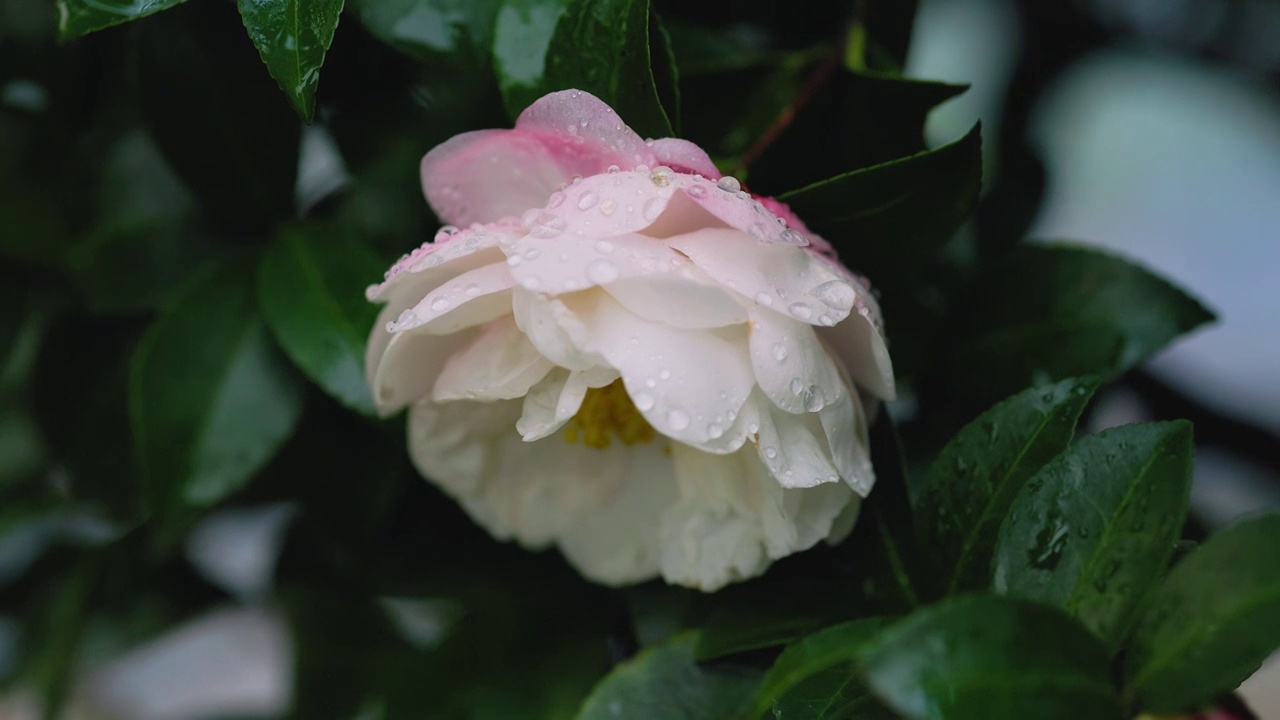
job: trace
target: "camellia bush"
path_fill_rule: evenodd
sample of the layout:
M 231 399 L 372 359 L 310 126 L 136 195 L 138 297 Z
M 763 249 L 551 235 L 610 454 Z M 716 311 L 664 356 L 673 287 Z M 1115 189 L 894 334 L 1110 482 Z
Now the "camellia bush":
M 10 0 L 0 16 L 0 294 L 0 494 L 0 612 L 18 632 L 0 672 L 7 687 L 37 693 L 46 716 L 57 718 L 81 671 L 221 605 L 246 601 L 278 609 L 292 636 L 292 718 L 858 719 L 1123 718 L 1241 712 L 1231 693 L 1280 645 L 1280 515 L 1253 516 L 1207 537 L 1186 531 L 1194 435 L 1188 421 L 1131 424 L 1084 435 L 1078 427 L 1096 391 L 1214 316 L 1193 297 L 1133 262 L 1079 243 L 1022 238 L 1026 220 L 979 232 L 970 222 L 983 192 L 982 128 L 926 148 L 925 116 L 966 87 L 903 76 L 914 2 L 688 3 L 636 0 L 76 0 Z M 270 587 L 234 596 L 189 561 L 194 533 L 219 512 L 264 506 L 289 508 Z

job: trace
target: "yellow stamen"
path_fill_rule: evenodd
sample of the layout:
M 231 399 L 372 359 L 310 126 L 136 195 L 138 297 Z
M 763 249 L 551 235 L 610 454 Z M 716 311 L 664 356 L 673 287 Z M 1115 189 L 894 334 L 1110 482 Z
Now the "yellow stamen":
M 608 447 L 615 435 L 627 446 L 655 439 L 655 432 L 636 408 L 619 379 L 609 385 L 602 388 L 592 388 L 588 390 L 578 412 L 566 425 L 565 438 L 570 443 L 581 441 L 587 446 L 600 449 Z

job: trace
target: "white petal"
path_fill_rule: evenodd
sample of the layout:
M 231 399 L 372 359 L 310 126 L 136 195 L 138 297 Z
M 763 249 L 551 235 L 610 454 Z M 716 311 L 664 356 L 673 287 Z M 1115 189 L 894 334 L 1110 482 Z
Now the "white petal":
M 636 277 L 665 272 L 688 264 L 688 260 L 661 242 L 639 234 L 625 234 L 604 239 L 563 234 L 553 237 L 537 237 L 530 235 L 516 242 L 507 250 L 512 273 L 517 283 L 527 289 L 556 295 Z
M 870 318 L 855 313 L 846 320 L 831 328 L 821 328 L 819 333 L 854 382 L 882 400 L 891 401 L 896 395 L 893 368 L 885 341 L 879 329 Z
M 672 327 L 694 329 L 714 328 L 744 323 L 748 320 L 747 310 L 735 297 L 690 266 L 676 271 L 617 281 L 606 286 L 605 290 L 627 309 L 645 319 L 664 323 Z
M 432 397 L 437 402 L 453 400 L 488 400 L 522 398 L 535 383 L 541 380 L 553 367 L 552 363 L 538 352 L 516 325 L 513 318 L 508 316 L 484 326 L 479 338 L 465 349 L 456 353 L 449 359 L 435 384 Z
M 373 371 L 371 386 L 379 413 L 385 417 L 422 398 L 429 394 L 446 362 L 452 354 L 465 347 L 477 336 L 478 330 L 473 329 L 443 337 L 414 332 L 395 333 Z
M 761 574 L 772 561 L 810 547 L 837 532 L 847 532 L 847 523 L 836 524 L 838 519 L 847 518 L 846 507 L 856 498 L 843 483 L 827 483 L 811 488 L 784 489 L 771 477 L 749 448 L 730 455 L 711 455 L 678 445 L 672 450 L 680 499 L 662 518 L 662 574 L 669 582 L 710 591 L 735 581 Z
M 851 283 L 844 272 L 830 260 L 814 252 L 795 246 L 760 243 L 735 230 L 724 228 L 709 228 L 667 239 L 668 244 L 685 254 L 705 273 L 759 305 L 809 324 L 832 326 L 847 317 L 860 292 L 865 292 Z
M 513 293 L 513 310 L 516 323 L 539 351 L 557 365 L 573 370 L 588 370 L 599 365 L 606 364 L 602 356 L 587 349 L 588 330 L 581 317 L 593 313 L 599 293 L 591 292 L 555 298 L 518 288 Z
M 659 513 L 673 502 L 675 493 L 671 463 L 661 443 L 593 448 L 552 437 L 535 442 L 522 442 L 509 424 L 520 405 L 513 400 L 490 403 L 461 402 L 440 404 L 426 402 L 415 405 L 410 416 L 410 450 L 417 468 L 458 500 L 478 524 L 500 539 L 515 539 L 529 547 L 543 547 L 558 540 L 570 561 L 591 579 L 612 584 L 649 579 L 657 572 L 657 530 Z
M 821 424 L 816 415 L 791 415 L 775 408 L 763 420 L 759 434 L 758 452 L 760 460 L 780 485 L 789 488 L 806 488 L 839 481 L 839 474 L 831 460 L 829 451 L 824 442 L 825 438 Z
M 875 475 L 870 459 L 869 432 L 861 397 L 854 391 L 834 403 L 829 404 L 818 414 L 835 465 L 840 475 L 856 493 L 865 498 L 869 494 L 875 482 Z
M 635 406 L 657 431 L 668 437 L 711 450 L 721 444 L 755 384 L 745 349 L 745 327 L 730 327 L 712 332 L 679 329 L 641 318 L 605 296 L 585 321 L 590 329 L 583 340 L 585 349 L 602 356 L 621 373 L 624 384 Z
M 613 368 L 599 367 L 586 371 L 571 371 L 558 367 L 532 387 L 524 399 L 523 412 L 516 426 L 524 441 L 530 442 L 547 437 L 559 429 L 578 412 L 588 389 L 604 387 L 618 379 L 619 375 Z
M 827 404 L 839 401 L 846 393 L 839 369 L 811 326 L 771 312 L 759 310 L 752 312 L 752 331 L 750 335 L 750 355 L 755 376 L 761 388 L 776 405 L 790 413 L 807 413 L 820 411 Z
M 585 466 L 597 470 L 598 475 L 580 478 L 583 482 L 599 484 L 608 481 L 603 472 L 618 472 L 618 482 L 612 486 L 613 491 L 597 511 L 580 516 L 579 522 L 561 538 L 560 546 L 567 560 L 588 578 L 610 585 L 621 585 L 650 579 L 658 575 L 661 550 L 659 527 L 663 513 L 675 503 L 677 492 L 672 461 L 663 442 L 652 442 L 629 447 L 617 446 L 595 451 L 598 459 L 588 460 Z
M 404 318 L 395 322 L 397 332 L 418 329 L 431 334 L 447 334 L 462 328 L 489 321 L 510 311 L 510 296 L 502 291 L 514 288 L 514 281 L 505 263 L 495 263 L 462 273 L 443 283 L 418 301 Z

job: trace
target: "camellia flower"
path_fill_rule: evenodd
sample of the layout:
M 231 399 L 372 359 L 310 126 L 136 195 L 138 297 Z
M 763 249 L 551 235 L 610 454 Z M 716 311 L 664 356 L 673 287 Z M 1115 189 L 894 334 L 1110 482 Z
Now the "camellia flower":
M 864 398 L 891 399 L 895 388 L 876 303 L 862 280 L 839 265 L 828 246 L 779 202 L 750 195 L 732 177 L 721 177 L 703 150 L 682 139 L 642 140 L 604 103 L 584 91 L 563 91 L 544 96 L 525 111 L 511 130 L 482 130 L 456 136 L 428 153 L 420 165 L 426 198 L 447 225 L 434 239 L 398 262 L 368 296 L 386 305 L 368 343 L 367 370 L 376 401 L 384 415 L 409 407 L 408 444 L 416 468 L 451 495 L 491 534 L 536 548 L 554 544 L 590 579 L 616 586 L 662 576 L 669 582 L 709 590 L 759 574 L 774 560 L 847 535 L 872 484 Z

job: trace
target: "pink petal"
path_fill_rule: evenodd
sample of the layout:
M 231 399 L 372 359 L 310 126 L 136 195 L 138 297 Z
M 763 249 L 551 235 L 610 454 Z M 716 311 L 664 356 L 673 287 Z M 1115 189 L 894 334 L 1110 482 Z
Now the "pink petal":
M 654 152 L 605 103 L 585 92 L 570 90 L 545 95 L 522 113 L 513 130 L 484 130 L 461 134 L 432 149 L 421 161 L 422 184 L 428 201 L 442 220 L 455 225 L 491 222 L 544 206 L 557 188 L 570 182 L 574 176 L 588 176 L 603 173 L 612 165 L 630 169 L 639 164 L 655 164 Z
M 663 138 L 650 143 L 649 146 L 655 155 L 658 164 L 670 167 L 678 172 L 702 175 L 713 180 L 719 180 L 721 174 L 705 151 L 691 141 L 675 138 Z

